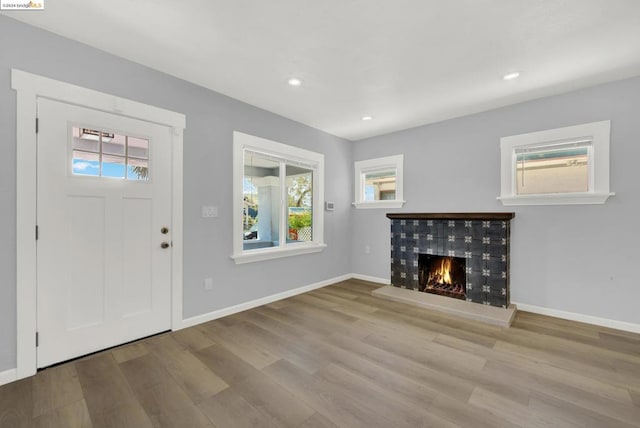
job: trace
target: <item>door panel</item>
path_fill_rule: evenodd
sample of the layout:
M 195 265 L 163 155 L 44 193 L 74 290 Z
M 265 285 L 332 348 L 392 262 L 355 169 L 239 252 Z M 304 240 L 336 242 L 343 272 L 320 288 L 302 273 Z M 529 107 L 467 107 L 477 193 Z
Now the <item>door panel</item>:
M 68 214 L 67 242 L 61 241 L 62 247 L 67 247 L 65 253 L 72 254 L 73 258 L 66 258 L 66 274 L 61 272 L 60 277 L 65 279 L 67 286 L 67 329 L 74 329 L 84 328 L 104 322 L 105 302 L 105 256 L 104 251 L 106 242 L 105 235 L 105 199 L 100 197 L 76 196 L 67 196 L 64 201 L 65 210 Z
M 49 100 L 39 99 L 38 165 L 37 223 L 40 231 L 37 246 L 38 274 L 38 367 L 42 367 L 169 329 L 171 304 L 171 247 L 162 248 L 161 243 L 171 241 L 171 234 L 161 234 L 161 227 L 171 227 L 171 133 L 167 127 Z
M 124 233 L 123 260 L 123 278 L 121 291 L 123 298 L 123 317 L 138 315 L 152 310 L 152 299 L 153 295 L 152 282 L 152 264 L 151 255 L 148 250 L 152 245 L 153 241 L 152 220 L 153 209 L 151 199 L 133 198 L 123 198 L 123 229 Z

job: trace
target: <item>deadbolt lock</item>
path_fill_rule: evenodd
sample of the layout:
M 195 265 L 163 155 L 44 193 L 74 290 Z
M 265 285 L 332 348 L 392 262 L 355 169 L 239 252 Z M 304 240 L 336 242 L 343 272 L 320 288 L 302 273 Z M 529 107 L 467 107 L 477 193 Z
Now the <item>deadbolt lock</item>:
M 169 231 L 170 230 L 166 227 L 162 227 L 161 229 L 161 233 L 163 234 L 167 234 Z
M 162 242 L 161 244 L 161 248 L 165 249 L 169 247 L 170 245 L 170 244 L 166 242 Z

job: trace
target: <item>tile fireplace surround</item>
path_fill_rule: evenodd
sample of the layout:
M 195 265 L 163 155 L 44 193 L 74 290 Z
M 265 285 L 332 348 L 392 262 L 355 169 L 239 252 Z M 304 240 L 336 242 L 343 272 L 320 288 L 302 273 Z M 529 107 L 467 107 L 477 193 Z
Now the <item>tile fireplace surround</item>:
M 391 221 L 391 286 L 388 291 L 392 296 L 385 296 L 394 300 L 406 300 L 404 292 L 409 295 L 408 300 L 444 302 L 444 306 L 456 308 L 453 312 L 477 312 L 488 311 L 500 314 L 503 308 L 516 309 L 510 304 L 509 279 L 510 222 L 516 214 L 512 212 L 474 212 L 472 213 L 390 213 L 386 215 Z M 418 291 L 419 287 L 419 259 L 421 254 L 461 258 L 465 261 L 466 301 Z M 418 305 L 430 307 L 432 303 Z

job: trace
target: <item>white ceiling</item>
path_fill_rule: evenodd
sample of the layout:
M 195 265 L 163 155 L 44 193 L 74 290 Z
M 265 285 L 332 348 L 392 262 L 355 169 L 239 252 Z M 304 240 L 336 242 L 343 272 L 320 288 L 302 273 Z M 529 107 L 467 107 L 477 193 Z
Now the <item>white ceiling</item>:
M 346 139 L 356 140 L 621 78 L 640 75 L 640 0 L 211 0 L 171 1 L 167 0 L 46 0 L 44 11 L 3 12 L 12 17 L 200 85 Z M 513 70 L 521 71 L 521 78 L 503 82 L 502 75 Z M 286 82 L 292 75 L 304 81 L 301 87 L 290 87 Z M 365 114 L 375 117 L 370 121 L 360 121 Z

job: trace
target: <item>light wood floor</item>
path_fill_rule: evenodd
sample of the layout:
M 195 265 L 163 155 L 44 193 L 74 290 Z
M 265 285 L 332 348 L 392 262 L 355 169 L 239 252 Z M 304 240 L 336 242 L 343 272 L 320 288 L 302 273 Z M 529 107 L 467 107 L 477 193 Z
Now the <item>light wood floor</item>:
M 504 329 L 478 324 L 371 297 L 375 285 L 357 281 L 348 281 L 181 331 L 158 336 L 39 372 L 37 376 L 0 387 L 0 426 L 93 427 L 386 427 L 640 427 L 640 336 L 622 332 L 520 312 L 512 328 Z

